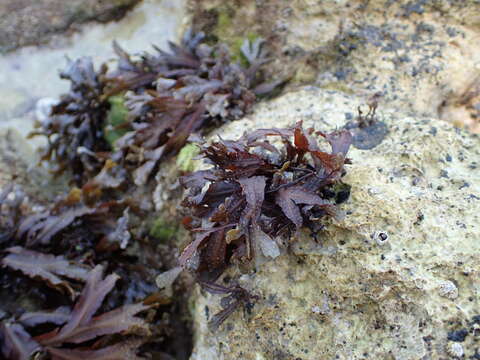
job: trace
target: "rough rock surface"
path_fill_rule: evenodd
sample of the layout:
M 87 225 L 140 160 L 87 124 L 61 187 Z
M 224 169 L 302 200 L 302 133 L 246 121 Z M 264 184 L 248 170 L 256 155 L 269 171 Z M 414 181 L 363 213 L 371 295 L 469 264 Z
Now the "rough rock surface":
M 69 89 L 69 82 L 59 78 L 58 74 L 67 64 L 65 57 L 75 59 L 84 56 L 92 57 L 96 66 L 116 57 L 112 47 L 112 41 L 116 40 L 127 52 L 136 54 L 146 51 L 152 52 L 152 44 L 166 49 L 167 41 L 179 41 L 185 21 L 185 0 L 144 0 L 123 17 L 120 21 L 103 24 L 86 24 L 77 32 L 70 35 L 68 31 L 54 36 L 48 45 L 23 47 L 0 56 L 0 123 L 0 127 L 12 127 L 24 134 L 32 132 L 34 120 L 39 118 L 37 115 L 46 111 L 45 105 L 57 98 Z M 32 145 L 42 145 L 36 138 Z M 4 5 L 0 0 L 0 8 Z
M 389 109 L 384 106 L 379 109 L 377 118 L 388 126 L 388 134 L 380 144 L 371 150 L 350 149 L 349 156 L 353 162 L 344 181 L 352 186 L 351 198 L 341 206 L 347 215 L 343 221 L 329 223 L 317 244 L 306 232 L 290 242 L 291 248 L 283 255 L 257 269 L 255 273 L 241 275 L 239 282 L 260 297 L 251 312 L 236 311 L 213 335 L 207 328 L 208 319 L 219 310 L 219 296 L 195 293 L 195 347 L 192 360 L 217 360 L 240 359 L 244 360 L 393 359 L 398 360 L 459 358 L 462 351 L 466 359 L 479 357 L 480 305 L 480 169 L 480 138 L 435 119 L 408 116 L 397 109 Z M 258 105 L 251 116 L 224 126 L 218 133 L 224 139 L 235 139 L 244 132 L 258 128 L 287 126 L 303 119 L 305 127 L 313 126 L 318 130 L 332 130 L 355 118 L 355 110 L 364 100 L 343 93 L 310 87 Z M 231 268 L 229 278 L 240 276 L 239 270 Z
M 11 184 L 15 184 L 19 185 L 24 193 L 35 200 L 38 203 L 45 203 L 51 201 L 59 193 L 66 190 L 66 179 L 62 177 L 53 179 L 46 169 L 38 165 L 39 158 L 23 135 L 13 128 L 0 128 L 0 192 Z
M 140 0 L 46 0 L 2 0 L 0 6 L 0 53 L 12 50 L 18 47 L 27 45 L 38 44 L 46 41 L 52 34 L 66 31 L 73 25 L 92 20 L 103 22 L 120 18 L 129 9 Z
M 204 0 L 192 2 L 197 15 L 194 21 L 197 27 L 213 33 L 217 37 L 238 45 L 244 36 L 265 38 L 273 59 L 271 66 L 273 74 L 284 73 L 293 75 L 293 84 L 309 84 L 314 83 L 323 88 L 358 94 L 381 92 L 388 103 L 419 114 L 447 120 L 459 126 L 465 126 L 476 132 L 480 132 L 480 0 L 403 0 L 399 1 L 385 0 L 295 0 L 289 1 L 267 0 L 240 0 L 234 1 Z

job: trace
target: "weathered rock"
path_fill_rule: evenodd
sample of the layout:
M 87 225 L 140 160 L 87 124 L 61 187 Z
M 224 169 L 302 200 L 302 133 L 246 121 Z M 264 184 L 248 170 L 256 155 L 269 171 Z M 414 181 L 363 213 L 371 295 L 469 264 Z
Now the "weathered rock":
M 37 45 L 46 41 L 53 34 L 67 31 L 73 25 L 93 20 L 101 22 L 119 19 L 134 5 L 140 0 L 108 0 L 104 1 L 92 0 L 38 0 L 34 1 L 28 0 L 2 0 L 0 7 L 0 30 L 0 53 L 12 50 L 18 47 L 28 45 Z
M 97 67 L 102 63 L 106 62 L 116 57 L 112 47 L 113 40 L 117 41 L 122 47 L 130 53 L 138 54 L 145 51 L 154 51 L 151 46 L 155 45 L 165 49 L 168 41 L 178 41 L 181 35 L 185 20 L 185 0 L 144 0 L 127 13 L 121 21 L 104 24 L 89 23 L 73 34 L 68 32 L 56 35 L 52 39 L 47 45 L 37 47 L 29 46 L 18 49 L 0 57 L 0 127 L 12 127 L 20 129 L 22 133 L 29 133 L 33 128 L 33 123 L 42 104 L 50 102 L 68 90 L 69 82 L 59 78 L 58 72 L 66 67 L 67 62 L 65 58 L 75 59 L 84 56 L 90 56 Z M 74 1 L 62 1 L 60 8 L 64 8 L 68 4 L 78 3 Z M 5 5 L 0 0 L 0 9 Z M 57 0 L 48 3 L 58 3 Z M 0 37 L 4 34 L 0 30 Z M 99 4 L 104 2 L 94 1 Z
M 219 0 L 193 1 L 196 15 L 194 22 L 198 28 L 205 29 L 222 40 L 238 46 L 244 36 L 266 38 L 268 50 L 272 53 L 271 73 L 276 76 L 280 73 L 293 74 L 292 86 L 314 83 L 323 88 L 357 94 L 382 92 L 385 102 L 419 114 L 445 119 L 459 126 L 466 126 L 473 131 L 480 133 L 480 2 L 476 0 L 455 1 L 451 0 L 424 1 L 358 0 L 294 0 L 290 1 L 262 0 L 223 1 Z
M 20 177 L 24 177 L 30 166 L 34 161 L 34 154 L 31 148 L 23 137 L 16 131 L 12 129 L 0 129 L 0 188 L 3 188 L 7 184 L 11 182 L 16 178 Z
M 39 160 L 39 154 L 34 151 L 23 135 L 13 128 L 0 128 L 0 192 L 11 184 L 19 185 L 22 191 L 37 203 L 44 203 L 52 200 L 66 188 L 66 179 L 62 178 L 53 179 L 46 169 L 38 164 Z
M 240 276 L 240 282 L 260 298 L 250 313 L 237 311 L 213 335 L 207 328 L 208 319 L 219 310 L 219 296 L 195 293 L 195 349 L 191 360 L 332 359 L 447 359 L 462 353 L 469 359 L 476 353 L 480 320 L 480 214 L 480 138 L 454 128 L 448 123 L 433 119 L 405 115 L 402 110 L 383 107 L 378 110 L 378 119 L 388 126 L 388 134 L 379 145 L 369 150 L 351 149 L 348 155 L 353 160 L 344 181 L 352 186 L 351 198 L 341 206 L 348 214 L 342 222 L 330 222 L 317 243 L 306 233 L 290 241 L 290 249 L 283 255 L 250 273 Z M 252 129 L 287 126 L 303 119 L 305 127 L 313 126 L 318 130 L 330 130 L 344 126 L 362 102 L 357 97 L 310 87 L 258 105 L 251 116 L 224 126 L 218 133 L 223 139 L 233 139 Z M 239 270 L 233 267 L 228 274 L 231 278 L 239 276 Z

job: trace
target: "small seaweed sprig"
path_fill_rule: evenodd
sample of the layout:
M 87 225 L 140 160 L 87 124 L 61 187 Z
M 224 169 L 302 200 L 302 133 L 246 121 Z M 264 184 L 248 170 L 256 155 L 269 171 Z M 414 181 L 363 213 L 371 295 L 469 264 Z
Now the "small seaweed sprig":
M 84 182 L 84 178 L 96 173 L 102 168 L 98 158 L 98 154 L 111 150 L 103 134 L 103 129 L 109 108 L 109 104 L 102 99 L 106 84 L 105 75 L 107 71 L 107 65 L 102 65 L 99 71 L 95 71 L 92 59 L 88 57 L 82 57 L 74 61 L 70 60 L 65 70 L 60 73 L 60 77 L 70 81 L 70 91 L 62 95 L 58 104 L 53 107 L 49 118 L 41 124 L 41 128 L 31 135 L 44 135 L 47 139 L 48 145 L 44 151 L 43 160 L 48 160 L 57 174 L 68 168 L 72 173 L 77 184 Z

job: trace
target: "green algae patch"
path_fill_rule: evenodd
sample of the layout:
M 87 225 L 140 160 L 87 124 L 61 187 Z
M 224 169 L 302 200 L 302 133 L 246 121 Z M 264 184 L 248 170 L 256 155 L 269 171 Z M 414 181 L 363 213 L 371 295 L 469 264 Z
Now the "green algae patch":
M 108 100 L 111 106 L 107 116 L 106 125 L 104 130 L 105 134 L 104 136 L 108 143 L 113 147 L 115 142 L 128 131 L 126 128 L 121 128 L 121 125 L 125 124 L 128 112 L 128 110 L 125 105 L 125 99 L 123 95 L 114 95 L 116 96 L 111 96 Z
M 173 237 L 176 233 L 178 229 L 177 227 L 170 224 L 164 219 L 160 217 L 154 221 L 150 230 L 149 235 L 162 241 L 167 241 Z
M 191 144 L 186 144 L 180 151 L 177 157 L 176 162 L 179 169 L 184 172 L 190 172 L 194 170 L 195 166 L 195 162 L 194 158 L 199 154 L 200 150 L 197 145 Z
M 228 5 L 216 7 L 215 11 L 217 14 L 217 21 L 213 31 L 213 33 L 217 38 L 219 42 L 224 42 L 229 45 L 231 52 L 231 60 L 240 62 L 242 65 L 247 66 L 248 62 L 241 52 L 241 47 L 245 40 L 253 41 L 260 37 L 256 32 L 249 30 L 243 31 L 239 30 L 239 26 L 245 27 L 245 24 L 241 25 L 239 24 L 240 18 L 242 23 L 248 18 L 248 14 L 252 14 L 252 19 L 255 12 L 255 7 L 251 8 L 247 6 L 236 9 Z
M 252 43 L 260 37 L 259 35 L 253 32 L 249 32 L 243 37 L 232 37 L 230 43 L 232 54 L 232 60 L 237 61 L 238 61 L 244 66 L 248 66 L 249 62 L 242 52 L 241 49 L 242 46 L 246 40 L 250 41 L 250 43 Z
M 216 30 L 217 36 L 223 32 L 228 32 L 232 24 L 232 17 L 231 11 L 228 10 L 230 9 L 225 9 L 219 8 L 218 10 L 218 14 L 217 25 Z

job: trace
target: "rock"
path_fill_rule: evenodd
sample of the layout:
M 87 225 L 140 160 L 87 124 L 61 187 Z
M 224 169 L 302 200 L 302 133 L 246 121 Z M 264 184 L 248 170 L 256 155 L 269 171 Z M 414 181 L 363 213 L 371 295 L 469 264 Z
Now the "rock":
M 194 292 L 195 347 L 191 360 L 330 359 L 437 359 L 464 355 L 467 359 L 475 354 L 475 334 L 472 326 L 480 309 L 478 294 L 480 287 L 480 169 L 480 137 L 456 129 L 446 122 L 425 117 L 406 115 L 401 109 L 381 106 L 377 112 L 377 121 L 382 121 L 388 127 L 388 134 L 379 145 L 369 150 L 350 149 L 348 156 L 353 160 L 344 181 L 352 186 L 350 198 L 340 207 L 347 213 L 344 221 L 329 221 L 317 244 L 306 232 L 294 240 L 290 238 L 291 250 L 250 273 L 241 275 L 239 269 L 231 268 L 227 275 L 235 278 L 259 298 L 251 311 L 237 311 L 213 334 L 207 328 L 208 319 L 220 309 L 218 296 Z M 359 98 L 339 92 L 308 87 L 259 104 L 252 115 L 224 126 L 212 136 L 233 139 L 252 129 L 287 126 L 303 119 L 304 126 L 326 131 L 342 127 L 363 101 Z M 460 347 L 449 340 L 450 333 L 468 328 Z
M 23 177 L 28 172 L 30 165 L 34 163 L 34 154 L 31 148 L 20 134 L 16 130 L 10 129 L 0 129 L 0 188 L 3 188 L 7 184 L 19 177 Z
M 461 344 L 452 342 L 448 344 L 448 346 L 447 350 L 448 354 L 455 358 L 462 358 L 464 354 L 463 346 Z
M 62 177 L 53 179 L 46 169 L 38 164 L 39 158 L 38 153 L 34 152 L 28 141 L 25 139 L 23 134 L 13 128 L 0 128 L 0 192 L 10 184 L 19 185 L 24 193 L 32 200 L 36 203 L 44 204 L 54 198 L 59 193 L 63 192 L 67 188 L 66 179 Z
M 107 0 L 103 1 L 93 0 L 38 0 L 34 1 L 26 0 L 2 0 L 0 7 L 0 41 L 0 53 L 13 50 L 18 47 L 28 45 L 37 45 L 49 39 L 53 34 L 66 31 L 74 25 L 89 21 L 106 22 L 112 20 L 117 20 L 123 16 L 127 10 L 141 0 Z
M 168 41 L 178 41 L 185 25 L 185 0 L 144 0 L 130 11 L 120 21 L 104 24 L 88 23 L 72 34 L 68 32 L 53 36 L 48 44 L 40 46 L 25 46 L 0 57 L 0 127 L 13 127 L 27 133 L 32 130 L 35 118 L 42 120 L 42 116 L 48 104 L 56 101 L 69 87 L 69 82 L 59 78 L 58 72 L 66 67 L 66 58 L 75 59 L 84 56 L 91 57 L 97 68 L 102 63 L 107 62 L 116 57 L 112 47 L 113 40 L 118 41 L 121 46 L 130 53 L 137 54 L 145 51 L 154 52 L 153 45 L 166 49 Z M 127 0 L 92 1 L 74 0 L 75 1 L 49 0 L 48 4 L 62 4 L 59 9 L 85 3 L 85 12 L 93 6 L 105 6 L 114 4 L 127 3 Z M 48 2 L 47 1 L 29 1 L 32 7 Z M 0 14 L 6 5 L 3 0 L 0 3 Z M 34 142 L 35 146 L 41 145 L 41 142 Z M 49 24 L 44 18 L 41 23 Z M 18 2 L 9 0 L 6 3 Z M 0 31 L 0 39 L 4 33 Z M 0 29 L 5 30 L 0 23 Z M 19 4 L 27 3 L 23 0 Z M 131 4 L 135 1 L 128 0 Z M 117 65 L 112 64 L 112 69 Z
M 446 297 L 453 300 L 457 298 L 458 296 L 458 290 L 455 284 L 451 281 L 445 281 L 440 284 L 439 289 L 439 294 L 444 297 Z
M 231 2 L 216 0 L 193 1 L 195 12 L 194 25 L 233 45 L 240 44 L 243 37 L 262 37 L 267 40 L 266 46 L 273 56 L 269 71 L 274 76 L 281 74 L 294 74 L 290 87 L 313 83 L 322 88 L 358 94 L 368 97 L 377 92 L 383 93 L 383 103 L 401 107 L 410 112 L 441 118 L 480 134 L 480 2 L 476 0 L 455 1 L 449 0 L 427 1 L 423 0 L 405 1 L 377 0 L 304 0 L 300 1 L 250 0 Z

